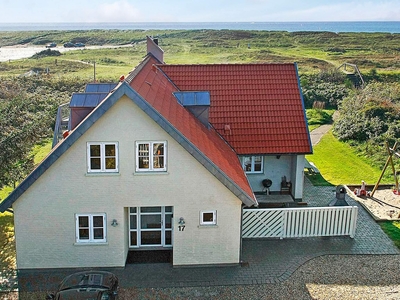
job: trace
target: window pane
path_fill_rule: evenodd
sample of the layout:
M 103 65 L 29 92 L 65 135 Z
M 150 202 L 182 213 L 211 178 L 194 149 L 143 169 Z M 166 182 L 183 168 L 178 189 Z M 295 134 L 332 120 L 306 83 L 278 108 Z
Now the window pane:
M 141 213 L 152 212 L 161 212 L 161 207 L 141 207 L 140 209 Z
M 130 246 L 137 246 L 137 232 L 135 231 L 131 232 L 130 233 Z
M 153 166 L 155 169 L 160 168 L 164 168 L 164 143 L 154 143 L 153 146 Z
M 89 230 L 87 229 L 79 229 L 79 239 L 82 240 L 88 240 L 89 238 Z
M 172 206 L 166 206 L 165 208 L 165 212 L 172 212 Z
M 161 215 L 141 215 L 141 229 L 157 228 L 161 228 Z
M 108 156 L 115 156 L 116 152 L 115 149 L 115 145 L 113 144 L 109 145 L 105 145 L 105 155 Z
M 202 214 L 203 220 L 201 221 L 206 222 L 213 222 L 214 220 L 214 215 L 211 211 L 210 213 L 204 213 Z
M 139 157 L 139 168 L 142 169 L 148 169 L 149 167 L 149 159 L 145 157 Z
M 90 168 L 93 170 L 101 169 L 101 162 L 100 158 L 91 158 L 90 161 Z
M 79 227 L 84 227 L 88 228 L 89 226 L 89 218 L 86 216 L 80 216 L 79 219 Z
M 153 154 L 156 156 L 157 155 L 164 155 L 164 143 L 154 143 L 153 146 L 153 152 L 154 150 Z
M 137 229 L 137 216 L 135 215 L 130 215 L 130 229 Z
M 90 145 L 90 155 L 91 157 L 96 156 L 98 156 L 99 158 L 100 154 L 100 145 Z
M 136 213 L 136 207 L 130 207 L 130 213 Z
M 103 227 L 103 216 L 93 216 L 93 226 L 96 227 Z
M 139 166 L 137 167 L 140 169 L 149 169 L 149 163 L 150 159 L 149 154 L 150 156 L 149 149 L 149 144 L 147 143 L 141 143 L 143 144 L 138 144 L 138 154 L 137 152 Z
M 244 158 L 243 156 L 243 161 L 244 169 L 246 172 L 250 172 L 251 170 L 251 157 L 249 156 L 245 156 Z
M 262 171 L 262 157 L 260 156 L 255 156 L 254 159 L 254 171 L 258 172 Z
M 103 234 L 103 228 L 95 228 L 94 231 L 94 239 L 103 239 L 104 235 Z
M 106 158 L 106 169 L 116 169 L 116 159 L 114 158 Z

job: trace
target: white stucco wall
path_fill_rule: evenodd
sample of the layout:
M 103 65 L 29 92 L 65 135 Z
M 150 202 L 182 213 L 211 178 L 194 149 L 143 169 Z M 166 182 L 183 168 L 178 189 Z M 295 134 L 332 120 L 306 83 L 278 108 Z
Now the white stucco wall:
M 19 269 L 43 268 L 90 267 L 105 267 L 124 266 L 128 249 L 128 224 L 127 207 L 138 206 L 173 206 L 175 229 L 180 216 L 184 217 L 186 222 L 185 231 L 173 230 L 173 265 L 201 264 L 227 264 L 239 262 L 240 242 L 241 202 L 211 174 L 128 98 L 124 96 L 107 112 L 22 195 L 13 205 L 16 237 L 17 265 Z M 135 174 L 135 140 L 166 140 L 168 144 L 168 172 L 160 174 Z M 87 174 L 86 142 L 119 142 L 119 174 Z M 107 213 L 107 243 L 100 245 L 78 245 L 75 241 L 75 217 L 76 213 Z M 209 227 L 199 227 L 199 214 L 200 210 L 217 210 L 217 226 Z M 110 226 L 112 219 L 118 219 L 118 227 Z

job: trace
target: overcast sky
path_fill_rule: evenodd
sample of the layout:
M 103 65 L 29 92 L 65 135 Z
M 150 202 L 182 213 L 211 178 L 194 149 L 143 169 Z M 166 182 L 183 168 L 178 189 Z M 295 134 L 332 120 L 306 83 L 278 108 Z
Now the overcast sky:
M 400 0 L 272 0 L 68 0 L 64 1 L 54 0 L 0 0 L 0 23 L 31 22 L 261 22 L 314 21 L 400 21 Z

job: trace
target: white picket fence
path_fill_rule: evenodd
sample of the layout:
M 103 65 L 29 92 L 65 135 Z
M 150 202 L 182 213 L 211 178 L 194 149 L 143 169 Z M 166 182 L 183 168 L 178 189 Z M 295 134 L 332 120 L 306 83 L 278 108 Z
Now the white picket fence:
M 286 238 L 309 237 L 332 236 L 349 236 L 354 239 L 356 227 L 358 207 L 354 206 L 345 206 L 341 207 L 326 207 L 294 208 L 272 209 L 243 209 L 242 238 Z

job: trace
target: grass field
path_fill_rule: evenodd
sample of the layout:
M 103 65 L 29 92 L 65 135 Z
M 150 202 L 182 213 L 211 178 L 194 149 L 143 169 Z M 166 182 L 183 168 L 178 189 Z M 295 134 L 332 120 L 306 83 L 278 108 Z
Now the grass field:
M 392 74 L 399 74 L 400 64 L 398 45 L 400 41 L 400 34 L 372 33 L 295 32 L 266 31 L 204 30 L 166 30 L 162 31 L 124 30 L 92 30 L 88 31 L 66 31 L 0 32 L 0 47 L 12 45 L 27 45 L 43 46 L 47 43 L 54 42 L 60 45 L 68 41 L 82 42 L 88 45 L 132 45 L 124 48 L 89 50 L 83 49 L 67 52 L 58 57 L 58 67 L 54 63 L 54 58 L 27 59 L 8 63 L 0 63 L 1 76 L 22 74 L 36 67 L 42 66 L 48 66 L 54 75 L 71 75 L 92 78 L 92 65 L 81 62 L 96 62 L 98 78 L 114 78 L 122 74 L 127 74 L 146 54 L 145 42 L 146 35 L 154 36 L 159 39 L 159 43 L 165 52 L 165 62 L 170 63 L 235 63 L 274 62 L 297 62 L 300 73 L 317 72 L 322 69 L 330 69 L 339 67 L 344 62 L 357 64 L 363 74 L 367 73 L 374 69 L 381 73 Z
M 351 147 L 345 143 L 340 142 L 329 131 L 314 148 L 314 154 L 306 156 L 307 160 L 313 162 L 318 168 L 326 181 L 334 185 L 345 184 L 361 184 L 362 179 L 368 184 L 375 184 L 378 180 L 381 173 L 381 170 L 371 166 L 371 164 L 363 158 L 359 157 Z M 384 177 L 381 183 L 391 183 L 390 177 Z

